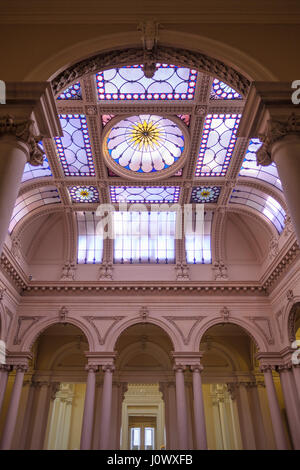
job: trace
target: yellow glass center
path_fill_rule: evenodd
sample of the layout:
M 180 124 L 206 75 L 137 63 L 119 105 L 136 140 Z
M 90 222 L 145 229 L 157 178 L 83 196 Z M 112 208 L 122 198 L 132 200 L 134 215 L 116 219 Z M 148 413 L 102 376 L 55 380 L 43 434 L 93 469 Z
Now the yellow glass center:
M 152 121 L 148 122 L 144 121 L 137 124 L 133 126 L 131 134 L 130 142 L 134 143 L 137 147 L 138 146 L 140 150 L 143 146 L 146 151 L 149 147 L 153 148 L 155 144 L 159 143 L 161 139 L 161 132 L 159 129 Z
M 207 190 L 203 190 L 201 193 L 202 196 L 205 197 L 209 196 L 210 194 L 211 193 Z
M 89 196 L 89 192 L 86 190 L 82 190 L 80 194 L 82 197 L 88 197 Z

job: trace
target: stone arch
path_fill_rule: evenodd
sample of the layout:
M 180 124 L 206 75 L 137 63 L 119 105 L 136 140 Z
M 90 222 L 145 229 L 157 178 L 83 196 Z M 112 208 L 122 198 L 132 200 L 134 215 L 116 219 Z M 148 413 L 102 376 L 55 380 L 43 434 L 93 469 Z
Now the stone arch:
M 57 317 L 55 318 L 47 319 L 43 321 L 37 323 L 28 331 L 24 337 L 20 346 L 20 351 L 29 351 L 39 336 L 48 328 L 56 324 L 60 324 L 62 323 Z M 75 326 L 80 329 L 85 336 L 87 340 L 89 347 L 89 352 L 95 351 L 96 338 L 94 338 L 89 328 L 85 323 L 81 321 L 76 318 L 68 317 L 65 322 Z
M 234 324 L 240 327 L 250 336 L 257 348 L 260 352 L 264 352 L 268 351 L 268 348 L 266 340 L 261 334 L 255 327 L 244 320 L 237 318 L 230 318 L 230 321 L 224 322 L 223 318 L 215 317 L 216 318 L 209 319 L 205 322 L 202 323 L 195 337 L 194 344 L 194 350 L 199 351 L 200 346 L 202 338 L 209 328 L 219 324 L 229 323 Z
M 168 363 L 170 362 L 170 358 L 169 357 L 166 353 L 159 345 L 155 344 L 152 343 L 150 347 L 147 351 L 151 355 L 167 369 L 168 367 Z M 140 348 L 136 345 L 139 343 L 134 343 L 124 348 L 122 352 L 122 359 L 121 357 L 119 364 L 121 370 L 122 366 L 127 362 L 133 357 L 134 357 L 137 352 L 140 352 Z
M 167 324 L 158 318 L 151 318 L 145 322 L 139 317 L 133 317 L 135 318 L 128 319 L 115 325 L 110 332 L 107 341 L 106 349 L 113 351 L 119 338 L 128 328 L 137 324 L 152 324 L 158 326 L 169 338 L 175 351 L 182 349 L 180 338 L 178 334 L 172 326 Z

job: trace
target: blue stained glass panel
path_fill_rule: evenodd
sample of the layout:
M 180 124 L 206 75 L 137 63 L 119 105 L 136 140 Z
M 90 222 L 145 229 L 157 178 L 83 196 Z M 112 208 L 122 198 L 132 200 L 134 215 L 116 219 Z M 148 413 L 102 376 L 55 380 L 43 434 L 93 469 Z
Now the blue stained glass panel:
M 286 213 L 277 200 L 263 192 L 255 188 L 248 187 L 243 185 L 238 185 L 233 191 L 230 199 L 230 203 L 234 203 L 239 204 L 246 205 L 256 210 L 267 217 L 274 225 L 279 233 L 281 233 L 284 227 L 285 223 L 285 217 Z
M 57 137 L 54 139 L 56 144 L 57 152 L 61 162 L 65 176 L 95 176 L 95 171 L 86 117 L 84 115 L 74 114 L 65 114 L 59 116 L 63 132 L 63 137 Z
M 225 83 L 217 79 L 214 79 L 211 90 L 211 93 L 210 98 L 213 99 L 223 99 L 227 100 L 242 99 L 242 96 L 235 90 Z
M 80 82 L 77 82 L 75 83 L 64 90 L 57 98 L 57 100 L 81 100 L 82 98 L 82 94 Z
M 99 100 L 190 100 L 194 99 L 195 89 L 197 77 L 197 72 L 190 69 L 167 64 L 157 64 L 157 70 L 152 78 L 145 77 L 142 65 L 127 66 L 122 68 L 106 70 L 97 74 L 96 75 L 97 90 Z
M 240 171 L 239 176 L 251 177 L 252 178 L 257 178 L 266 182 L 282 190 L 282 186 L 278 174 L 277 168 L 274 162 L 268 166 L 262 166 L 256 164 L 256 152 L 258 151 L 262 144 L 259 139 L 252 139 L 249 143 L 242 166 Z
M 43 187 L 33 189 L 18 197 L 15 205 L 9 227 L 9 232 L 11 233 L 17 223 L 27 214 L 37 208 L 44 205 L 48 204 L 61 203 L 58 191 L 55 186 L 45 186 Z
M 236 134 L 241 116 L 240 114 L 210 114 L 206 116 L 204 125 L 200 149 L 196 166 L 195 176 L 225 176 L 233 153 L 236 141 Z
M 168 203 L 177 203 L 179 200 L 180 191 L 180 187 L 163 187 L 155 186 L 151 187 L 147 186 L 143 187 L 127 186 L 117 187 L 119 186 L 110 186 L 111 203 L 116 203 L 124 201 L 131 203 L 147 203 L 151 204 Z

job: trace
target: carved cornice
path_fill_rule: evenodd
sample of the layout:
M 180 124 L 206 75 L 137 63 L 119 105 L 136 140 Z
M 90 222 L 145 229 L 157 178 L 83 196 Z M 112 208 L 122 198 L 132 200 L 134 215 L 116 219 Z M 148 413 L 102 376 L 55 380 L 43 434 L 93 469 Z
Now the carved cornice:
M 244 95 L 246 95 L 250 84 L 249 80 L 232 68 L 220 61 L 198 52 L 182 49 L 158 45 L 155 51 L 156 61 L 162 63 L 171 63 L 177 65 L 184 66 L 207 72 L 212 75 L 216 75 L 222 80 Z M 116 50 L 102 53 L 76 63 L 57 75 L 52 81 L 52 87 L 55 95 L 75 81 L 85 75 L 108 69 L 125 65 L 132 65 L 144 62 L 144 50 L 141 48 L 129 48 L 121 50 Z

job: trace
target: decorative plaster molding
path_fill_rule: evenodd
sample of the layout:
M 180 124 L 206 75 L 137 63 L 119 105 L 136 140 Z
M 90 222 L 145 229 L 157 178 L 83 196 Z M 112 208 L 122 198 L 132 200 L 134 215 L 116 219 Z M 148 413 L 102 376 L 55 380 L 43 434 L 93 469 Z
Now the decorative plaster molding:
M 102 263 L 99 269 L 99 280 L 102 281 L 109 281 L 113 280 L 113 264 L 111 261 L 107 261 Z
M 189 266 L 184 262 L 178 262 L 175 266 L 176 277 L 176 281 L 189 281 L 190 279 L 189 270 Z
M 229 321 L 230 311 L 225 305 L 220 311 L 221 317 L 222 315 L 223 321 L 224 323 Z
M 271 322 L 270 322 L 269 318 L 261 316 L 254 316 L 252 317 L 245 317 L 247 318 L 258 328 L 265 338 L 267 342 L 267 343 L 271 345 L 275 343 Z
M 218 76 L 222 80 L 244 95 L 246 95 L 248 91 L 250 83 L 248 79 L 232 68 L 220 61 L 199 52 L 159 45 L 156 49 L 155 53 L 157 62 L 162 63 L 170 63 L 195 69 L 206 72 L 214 76 Z M 121 50 L 114 50 L 96 55 L 87 59 L 85 59 L 71 66 L 60 73 L 52 80 L 52 86 L 55 95 L 59 94 L 62 90 L 86 74 L 91 74 L 99 71 L 121 66 L 126 65 L 143 63 L 144 59 L 144 50 L 141 48 L 128 48 Z
M 270 240 L 269 247 L 269 258 L 272 259 L 276 257 L 278 255 L 279 251 L 279 239 L 275 237 L 274 237 Z
M 284 317 L 284 313 L 283 309 L 280 309 L 275 315 L 275 317 L 279 333 L 281 341 L 282 343 L 283 341 L 283 336 L 284 322 L 283 324 Z
M 69 312 L 67 308 L 68 307 L 62 306 L 59 311 L 59 318 L 60 322 L 65 323 L 66 321 L 67 316 Z
M 289 290 L 286 292 L 286 296 L 288 301 L 294 301 L 294 295 L 293 290 L 289 289 L 291 290 Z
M 40 320 L 44 318 L 45 317 L 37 316 L 19 316 L 18 319 L 18 323 L 16 333 L 13 342 L 14 345 L 20 345 L 22 341 L 22 340 L 26 334 L 32 327 L 32 326 Z M 27 323 L 27 326 L 24 325 Z
M 227 267 L 222 260 L 214 262 L 214 263 L 212 267 L 214 274 L 215 281 L 221 281 L 228 280 L 228 276 Z
M 176 329 L 179 333 L 182 339 L 184 345 L 188 345 L 190 341 L 192 333 L 202 320 L 207 317 L 203 316 L 173 316 L 175 317 L 167 316 L 162 317 L 170 322 Z
M 139 312 L 139 316 L 141 317 L 143 323 L 146 323 L 147 321 L 147 319 L 149 315 L 149 309 L 147 307 L 143 306 L 142 306 Z
M 76 269 L 77 267 L 75 263 L 71 262 L 66 262 L 62 269 L 62 272 L 60 280 L 63 281 L 70 281 L 75 280 Z
M 121 321 L 121 320 L 126 317 L 122 316 L 83 316 L 93 328 L 97 336 L 100 345 L 104 345 L 106 341 L 108 335 L 115 325 Z

